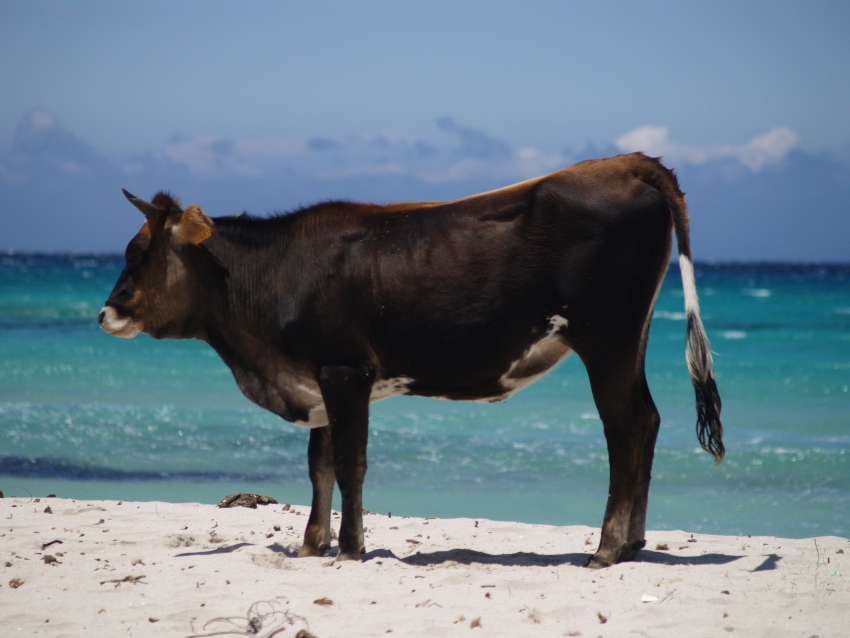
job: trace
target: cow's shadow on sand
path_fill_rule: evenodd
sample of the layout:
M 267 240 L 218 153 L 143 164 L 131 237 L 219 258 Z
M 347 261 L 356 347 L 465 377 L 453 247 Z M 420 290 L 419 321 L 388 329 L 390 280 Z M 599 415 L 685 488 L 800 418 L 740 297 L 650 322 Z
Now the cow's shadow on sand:
M 407 564 L 417 566 L 436 565 L 452 562 L 463 564 L 490 564 L 506 566 L 560 566 L 564 565 L 585 566 L 591 558 L 592 553 L 541 554 L 530 552 L 519 552 L 507 554 L 494 554 L 468 549 L 453 549 L 433 552 L 420 552 L 401 558 L 388 550 L 376 550 L 366 553 L 364 560 L 369 560 L 385 558 L 394 559 Z M 740 559 L 744 556 L 709 553 L 698 556 L 678 556 L 663 552 L 650 550 L 641 550 L 632 562 L 672 565 L 724 565 Z
M 569 565 L 584 567 L 591 557 L 591 553 L 541 554 L 531 552 L 519 552 L 507 554 L 492 554 L 475 550 L 459 548 L 432 552 L 419 552 L 400 558 L 392 550 L 378 549 L 366 552 L 363 557 L 363 561 L 382 560 L 395 560 L 413 566 L 441 565 L 446 563 L 473 564 L 486 564 L 508 566 L 537 566 L 541 567 Z M 631 562 L 669 565 L 673 566 L 684 565 L 725 565 L 746 556 L 709 553 L 697 556 L 678 556 L 660 551 L 643 549 Z M 280 553 L 290 558 L 297 557 L 297 547 L 275 543 L 266 547 L 274 553 Z M 235 546 L 204 552 L 183 553 L 178 556 L 228 553 L 248 543 L 244 543 Z M 781 559 L 773 555 L 754 571 L 775 569 L 776 562 Z M 334 558 L 339 548 L 334 547 L 325 552 L 325 557 Z
M 240 548 L 253 545 L 253 543 L 243 542 L 227 546 L 223 545 L 214 549 L 190 552 L 185 552 L 175 555 L 175 557 L 207 556 L 226 554 L 232 553 Z
M 722 565 L 727 564 L 745 557 L 741 555 L 731 555 L 716 553 L 709 553 L 697 556 L 678 556 L 660 551 L 644 549 L 640 551 L 632 562 L 643 563 L 663 564 L 672 566 L 679 565 Z

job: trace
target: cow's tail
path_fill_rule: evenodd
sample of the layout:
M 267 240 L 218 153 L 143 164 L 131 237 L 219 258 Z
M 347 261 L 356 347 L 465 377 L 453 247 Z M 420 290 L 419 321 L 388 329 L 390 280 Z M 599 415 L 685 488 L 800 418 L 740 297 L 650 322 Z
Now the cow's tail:
M 684 194 L 681 190 L 674 172 L 663 166 L 659 161 L 654 161 L 658 170 L 651 171 L 653 179 L 643 179 L 666 195 L 673 220 L 679 255 L 679 264 L 684 294 L 687 323 L 687 337 L 686 358 L 688 370 L 695 389 L 697 417 L 697 436 L 702 447 L 713 456 L 717 464 L 724 459 L 725 449 L 722 440 L 723 429 L 720 419 L 721 401 L 713 375 L 710 345 L 701 319 L 689 239 L 689 219 Z

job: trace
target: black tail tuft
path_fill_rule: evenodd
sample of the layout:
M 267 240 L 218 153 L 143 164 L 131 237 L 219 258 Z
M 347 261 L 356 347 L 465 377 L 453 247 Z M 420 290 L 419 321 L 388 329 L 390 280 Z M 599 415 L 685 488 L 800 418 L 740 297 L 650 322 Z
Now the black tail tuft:
M 721 399 L 713 376 L 709 375 L 705 381 L 694 380 L 694 384 L 696 399 L 697 423 L 697 436 L 702 448 L 714 456 L 716 463 L 720 463 L 725 455 L 725 448 L 722 441 L 723 429 L 720 419 L 721 405 Z

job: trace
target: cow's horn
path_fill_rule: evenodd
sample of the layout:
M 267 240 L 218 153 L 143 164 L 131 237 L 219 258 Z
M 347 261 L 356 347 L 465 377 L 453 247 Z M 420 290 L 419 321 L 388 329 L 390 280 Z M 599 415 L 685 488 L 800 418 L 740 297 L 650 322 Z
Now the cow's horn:
M 122 188 L 122 191 L 126 198 L 139 210 L 144 214 L 147 219 L 150 219 L 163 211 L 152 204 L 133 195 L 126 190 Z

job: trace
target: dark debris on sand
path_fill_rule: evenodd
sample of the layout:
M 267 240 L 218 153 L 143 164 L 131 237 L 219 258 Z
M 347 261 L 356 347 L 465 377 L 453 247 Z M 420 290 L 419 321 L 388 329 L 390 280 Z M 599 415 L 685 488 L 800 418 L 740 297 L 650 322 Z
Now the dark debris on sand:
M 225 497 L 217 506 L 219 508 L 245 507 L 255 509 L 260 505 L 279 504 L 274 498 L 264 495 L 241 493 L 236 493 Z

